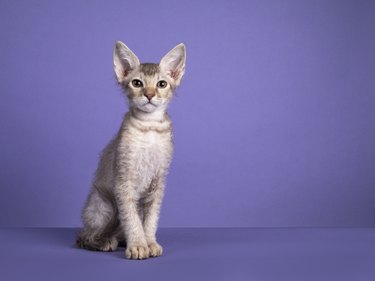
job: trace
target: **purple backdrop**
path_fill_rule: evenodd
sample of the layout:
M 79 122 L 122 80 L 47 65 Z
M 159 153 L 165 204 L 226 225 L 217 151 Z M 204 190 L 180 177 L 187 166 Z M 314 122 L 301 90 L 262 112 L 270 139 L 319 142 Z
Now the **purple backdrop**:
M 94 1 L 0 1 L 0 148 L 0 226 L 78 226 L 80 212 L 87 194 L 100 151 L 118 129 L 126 104 L 114 80 L 112 54 L 115 40 L 123 40 L 144 61 L 156 62 L 170 49 L 182 41 L 187 45 L 187 71 L 181 87 L 170 108 L 175 127 L 175 155 L 171 169 L 161 219 L 162 226 L 375 226 L 375 7 L 373 1 Z

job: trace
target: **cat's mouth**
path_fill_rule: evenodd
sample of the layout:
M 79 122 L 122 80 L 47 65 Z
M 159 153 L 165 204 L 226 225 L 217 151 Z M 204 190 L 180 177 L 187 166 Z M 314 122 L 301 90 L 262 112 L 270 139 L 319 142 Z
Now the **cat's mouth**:
M 141 110 L 147 112 L 151 112 L 155 110 L 155 109 L 159 106 L 151 101 L 146 101 L 148 102 L 145 102 L 138 107 Z
M 145 106 L 151 105 L 155 107 L 159 105 L 155 103 L 151 100 L 150 100 L 146 102 L 142 105 Z

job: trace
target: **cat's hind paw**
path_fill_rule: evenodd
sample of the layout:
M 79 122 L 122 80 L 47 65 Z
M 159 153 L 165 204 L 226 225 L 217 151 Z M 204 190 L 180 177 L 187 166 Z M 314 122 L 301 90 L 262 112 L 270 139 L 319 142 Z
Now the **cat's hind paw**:
M 100 251 L 109 252 L 115 251 L 117 248 L 118 247 L 118 243 L 117 239 L 113 238 L 112 239 L 104 241 L 103 245 L 99 248 Z

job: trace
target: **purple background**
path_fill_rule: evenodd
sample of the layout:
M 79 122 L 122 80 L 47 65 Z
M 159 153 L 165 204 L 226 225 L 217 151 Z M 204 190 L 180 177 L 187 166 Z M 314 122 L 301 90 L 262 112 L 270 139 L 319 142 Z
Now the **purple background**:
M 113 281 L 122 280 L 205 281 L 209 280 L 222 281 L 369 281 L 374 281 L 375 273 L 375 228 L 369 228 L 210 228 L 161 228 L 158 233 L 158 240 L 164 247 L 163 257 L 138 261 L 124 260 L 124 247 L 112 252 L 93 252 L 72 247 L 77 229 L 59 228 L 0 229 L 0 263 L 2 280 L 31 281 L 67 281 L 83 280 L 98 281 L 109 280 Z
M 0 226 L 78 226 L 80 212 L 87 194 L 100 151 L 118 129 L 126 104 L 114 79 L 112 55 L 115 40 L 122 40 L 144 61 L 157 62 L 170 49 L 182 41 L 187 45 L 187 70 L 181 87 L 170 108 L 175 127 L 175 155 L 171 169 L 161 219 L 161 226 L 375 226 L 375 5 L 372 1 L 79 1 L 0 1 L 0 8 L 0 189 Z

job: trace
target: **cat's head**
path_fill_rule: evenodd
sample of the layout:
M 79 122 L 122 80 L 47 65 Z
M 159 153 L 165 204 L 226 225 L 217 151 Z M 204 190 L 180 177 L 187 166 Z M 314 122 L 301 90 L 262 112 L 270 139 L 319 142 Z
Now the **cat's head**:
M 117 40 L 114 51 L 114 68 L 116 76 L 118 82 L 125 90 L 129 99 L 130 106 L 144 112 L 153 112 L 161 110 L 165 110 L 171 98 L 176 87 L 179 85 L 185 70 L 186 52 L 184 44 L 179 44 L 166 54 L 161 60 L 159 64 L 149 63 L 141 63 L 137 57 L 124 43 Z

